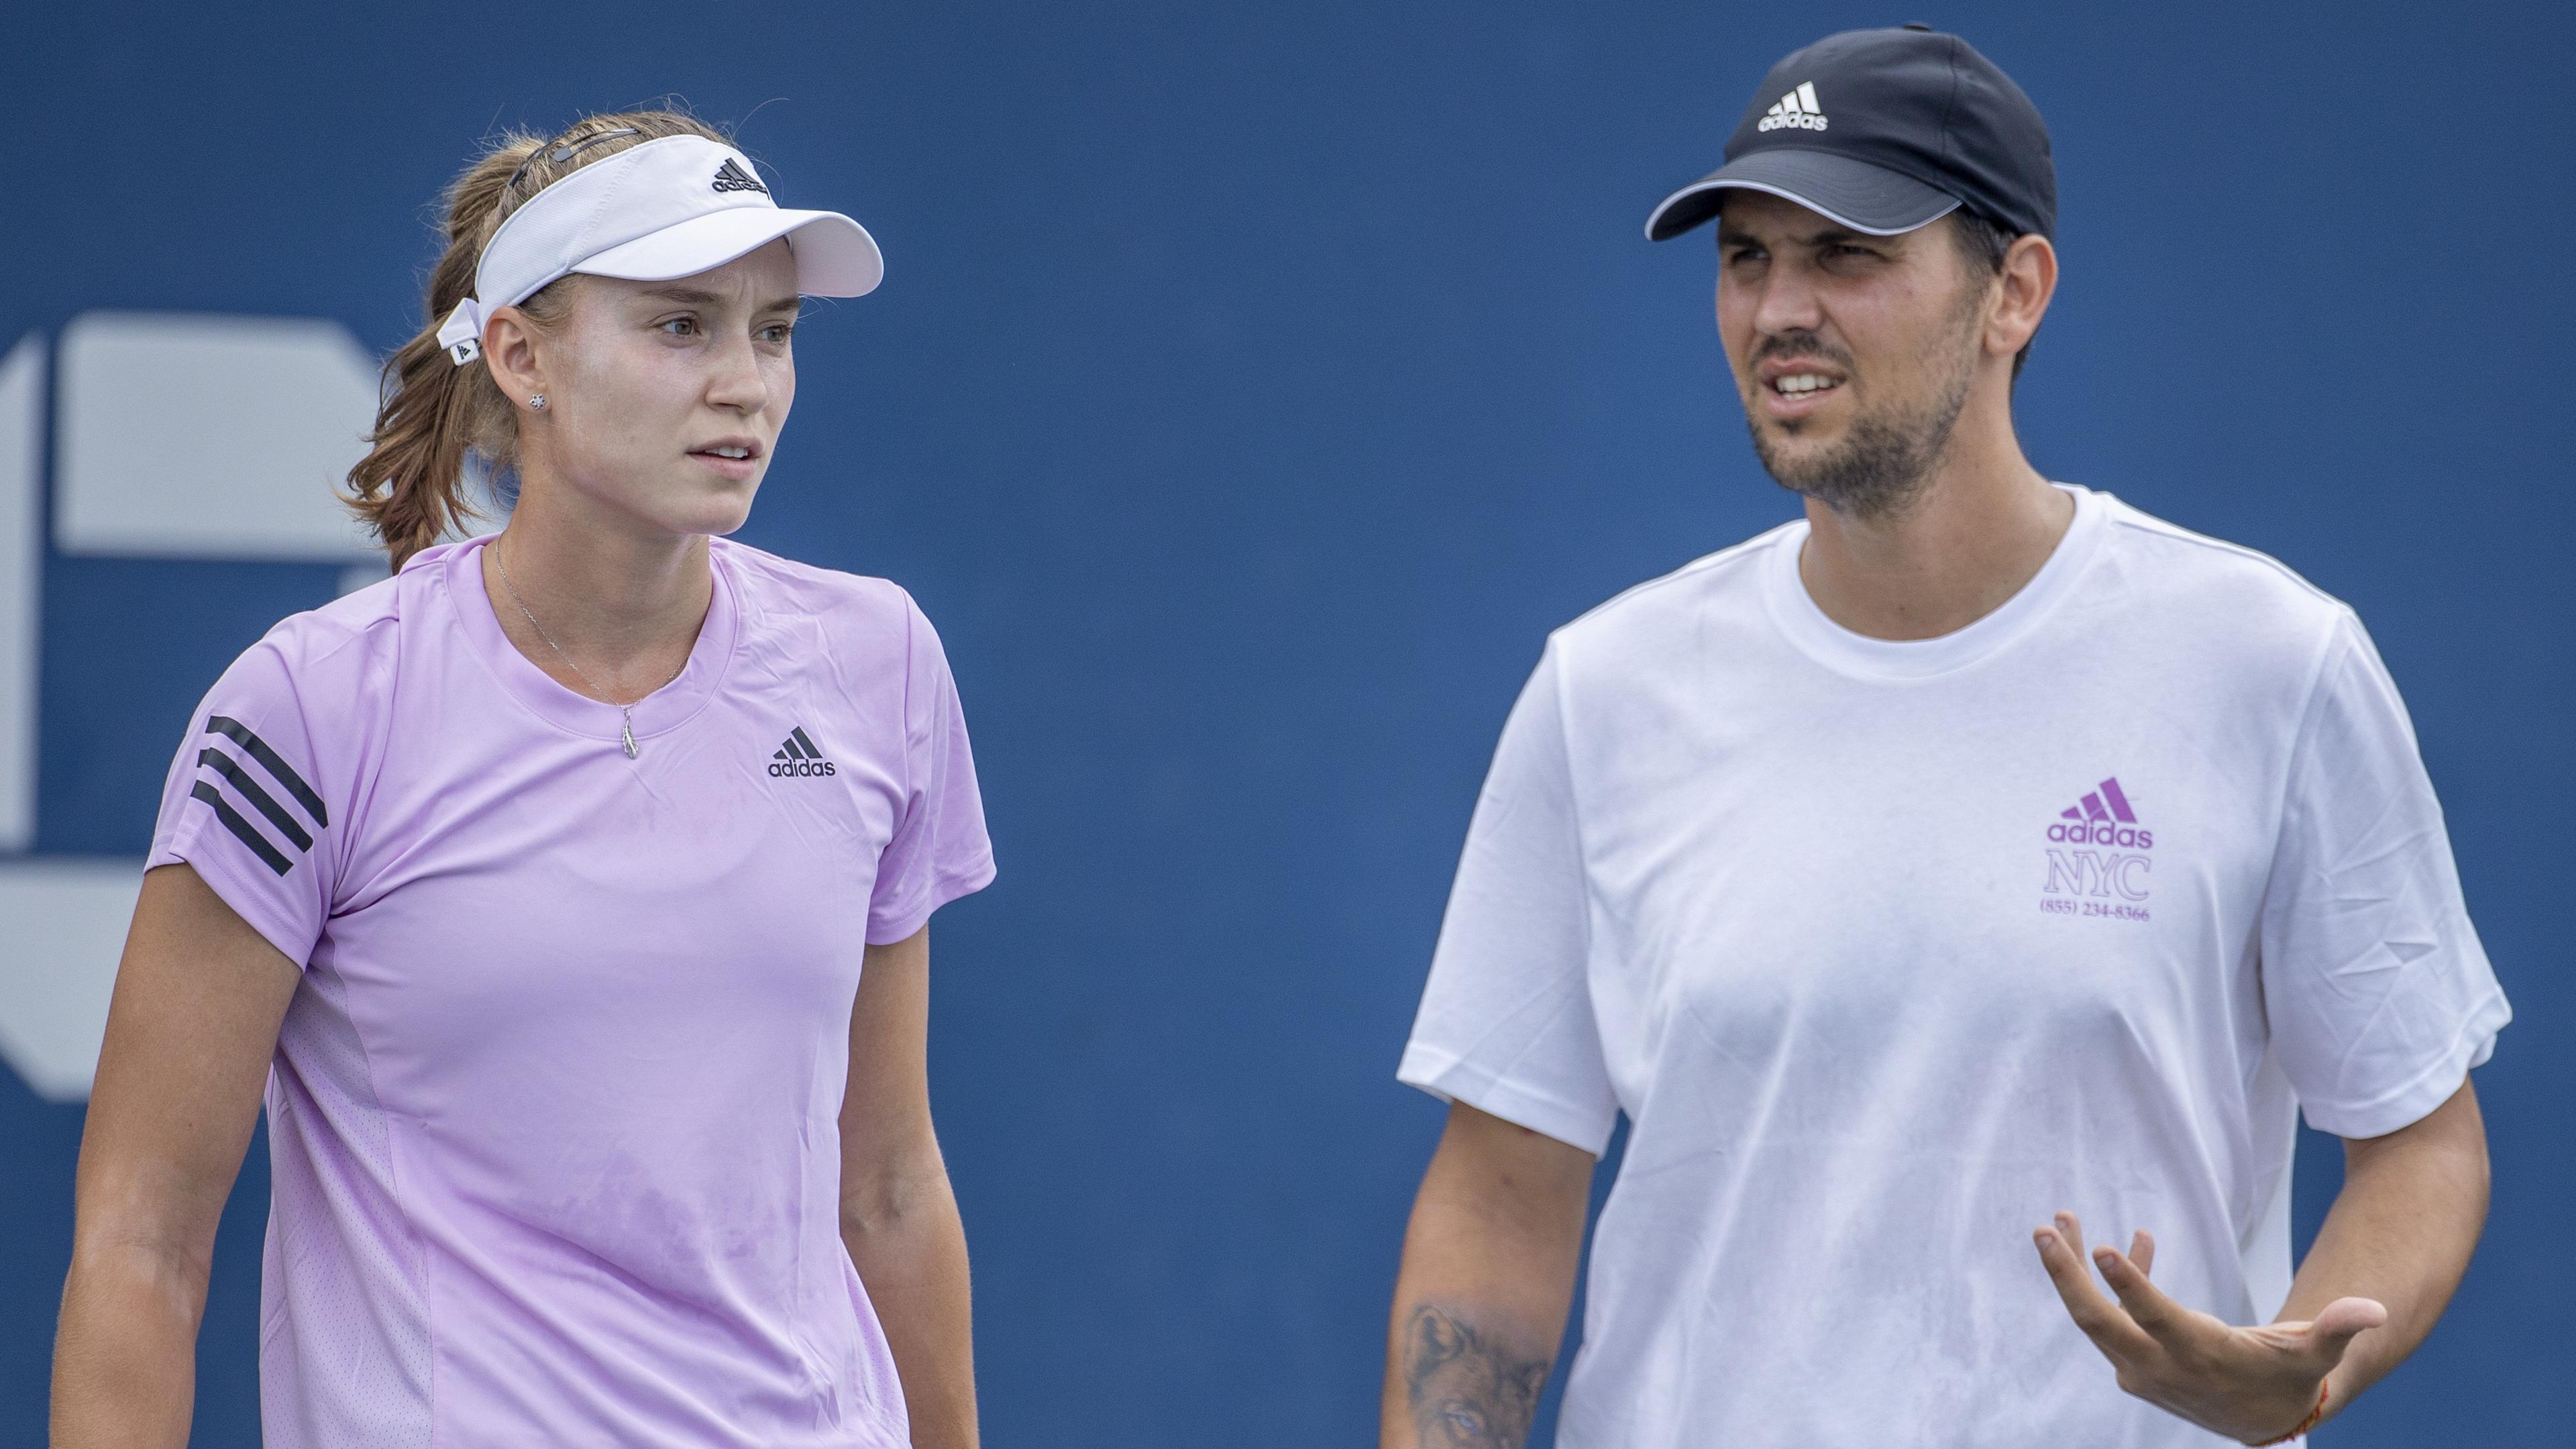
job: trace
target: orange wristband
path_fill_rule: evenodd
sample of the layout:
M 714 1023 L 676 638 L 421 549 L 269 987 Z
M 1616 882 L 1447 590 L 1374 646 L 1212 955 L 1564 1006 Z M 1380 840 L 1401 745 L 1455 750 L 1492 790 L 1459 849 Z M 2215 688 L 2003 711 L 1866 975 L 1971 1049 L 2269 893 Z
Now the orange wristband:
M 2320 1423 L 2325 1413 L 2331 1382 L 2321 1382 L 2318 1400 L 2307 1416 L 2289 1431 L 2273 1439 L 2259 1442 L 2253 1449 L 2265 1449 L 2269 1446 L 2284 1444 L 2303 1435 Z

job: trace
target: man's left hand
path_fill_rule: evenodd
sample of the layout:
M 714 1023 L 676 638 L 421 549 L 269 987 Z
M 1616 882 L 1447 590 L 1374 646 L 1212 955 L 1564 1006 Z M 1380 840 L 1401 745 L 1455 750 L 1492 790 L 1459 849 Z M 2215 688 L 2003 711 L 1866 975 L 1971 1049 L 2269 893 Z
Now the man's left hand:
M 2041 1258 L 2071 1316 L 2115 1368 L 2121 1389 L 2211 1431 L 2251 1444 L 2269 1442 L 2302 1424 L 2319 1403 L 2321 1390 L 2356 1336 L 2386 1322 L 2387 1311 L 2378 1301 L 2350 1296 L 2332 1301 L 2310 1321 L 2240 1327 L 2176 1303 L 2150 1282 L 2154 1240 L 2140 1230 L 2128 1255 L 2106 1245 L 2091 1254 L 2118 1301 L 2105 1297 L 2088 1272 L 2080 1221 L 2063 1211 L 2034 1235 Z

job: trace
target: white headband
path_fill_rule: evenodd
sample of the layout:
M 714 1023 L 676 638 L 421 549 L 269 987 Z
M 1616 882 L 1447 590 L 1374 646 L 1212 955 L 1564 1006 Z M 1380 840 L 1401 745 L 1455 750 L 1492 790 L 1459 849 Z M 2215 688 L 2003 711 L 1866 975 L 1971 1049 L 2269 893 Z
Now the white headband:
M 801 295 L 861 296 L 877 287 L 884 273 L 881 253 L 863 226 L 837 212 L 780 209 L 743 154 L 715 140 L 686 135 L 650 140 L 581 167 L 543 189 L 504 220 L 478 260 L 475 293 L 456 305 L 435 335 L 459 366 L 480 355 L 482 334 L 494 311 L 519 303 L 564 275 L 578 273 L 634 280 L 665 280 L 694 275 L 728 263 L 780 237 L 791 237 Z

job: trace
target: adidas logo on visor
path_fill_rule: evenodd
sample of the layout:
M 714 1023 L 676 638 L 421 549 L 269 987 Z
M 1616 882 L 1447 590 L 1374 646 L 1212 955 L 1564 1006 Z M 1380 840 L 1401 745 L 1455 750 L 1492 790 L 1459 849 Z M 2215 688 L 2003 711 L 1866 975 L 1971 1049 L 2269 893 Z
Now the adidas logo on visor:
M 775 753 L 767 771 L 773 777 L 812 776 L 831 776 L 837 773 L 833 763 L 822 758 L 819 750 L 803 729 L 798 725 Z
M 1757 132 L 1769 132 L 1777 129 L 1792 128 L 1820 131 L 1828 129 L 1828 118 L 1823 114 L 1813 83 L 1806 81 L 1785 94 L 1767 110 L 1757 125 Z
M 769 189 L 754 176 L 729 157 L 722 162 L 712 180 L 712 189 L 717 192 L 758 192 L 765 195 L 769 194 Z

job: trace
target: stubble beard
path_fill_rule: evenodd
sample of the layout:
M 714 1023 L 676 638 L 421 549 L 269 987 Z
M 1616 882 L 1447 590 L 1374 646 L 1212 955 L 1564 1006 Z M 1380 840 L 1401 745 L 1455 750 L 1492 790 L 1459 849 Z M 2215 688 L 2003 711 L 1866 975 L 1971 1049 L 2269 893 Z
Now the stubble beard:
M 1794 433 L 1789 426 L 1764 423 L 1757 412 L 1758 400 L 1748 400 L 1746 415 L 1752 445 L 1764 469 L 1781 486 L 1851 519 L 1867 520 L 1901 513 L 1920 496 L 1940 463 L 1974 380 L 1974 356 L 1965 337 L 1956 332 L 1945 338 L 1929 394 L 1911 406 L 1893 402 L 1856 416 L 1840 444 L 1821 452 L 1797 454 L 1779 445 Z M 1767 356 L 1824 356 L 1822 346 L 1810 340 L 1756 352 L 1756 362 Z

